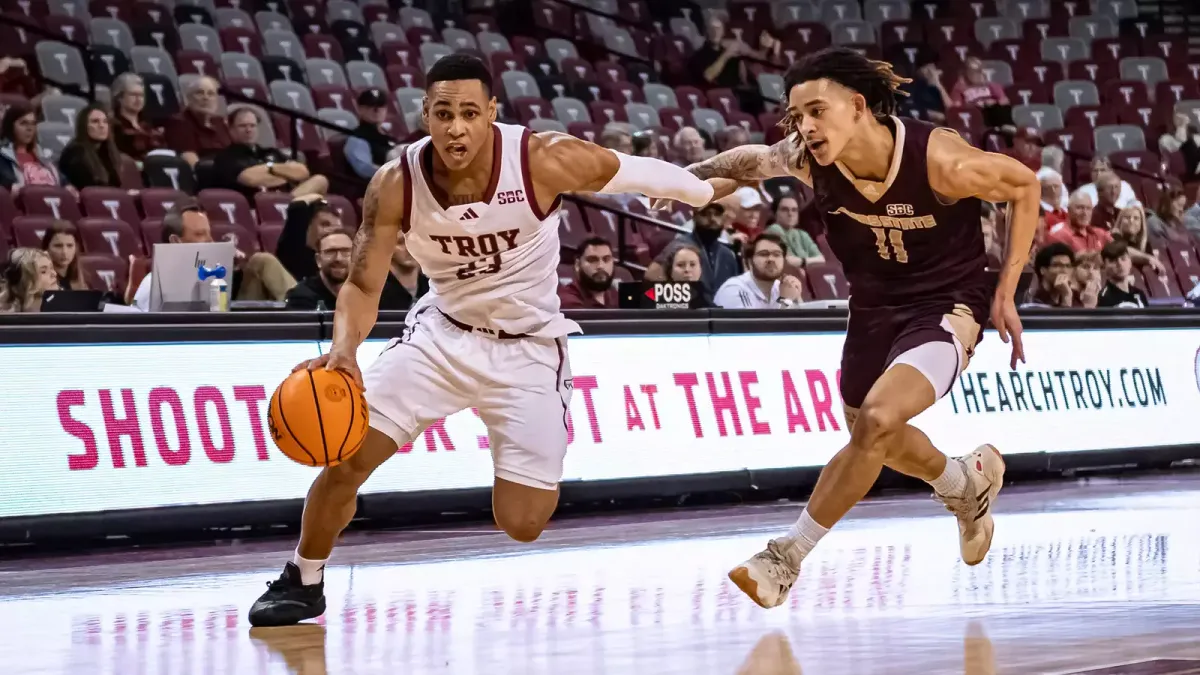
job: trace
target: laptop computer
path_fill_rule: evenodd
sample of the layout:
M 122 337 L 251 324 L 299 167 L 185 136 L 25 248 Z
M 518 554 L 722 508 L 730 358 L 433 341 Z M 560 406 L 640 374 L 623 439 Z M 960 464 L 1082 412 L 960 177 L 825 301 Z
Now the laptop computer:
M 52 290 L 44 293 L 40 312 L 47 313 L 62 313 L 95 312 L 101 311 L 101 303 L 103 299 L 103 292 L 92 290 Z

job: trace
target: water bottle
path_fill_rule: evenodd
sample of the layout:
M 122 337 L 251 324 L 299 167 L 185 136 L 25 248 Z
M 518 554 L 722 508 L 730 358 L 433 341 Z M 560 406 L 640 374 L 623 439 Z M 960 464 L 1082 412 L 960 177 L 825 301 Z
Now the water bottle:
M 203 266 L 198 267 L 198 277 L 201 282 L 207 282 L 209 311 L 218 312 L 229 311 L 229 296 L 228 285 L 225 280 L 226 274 L 226 269 L 222 264 L 215 267 L 211 268 Z

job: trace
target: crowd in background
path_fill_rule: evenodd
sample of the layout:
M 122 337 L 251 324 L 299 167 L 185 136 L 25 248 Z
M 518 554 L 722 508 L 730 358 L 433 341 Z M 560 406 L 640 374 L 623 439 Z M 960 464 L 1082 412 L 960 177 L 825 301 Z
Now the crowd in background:
M 357 93 L 358 126 L 334 163 L 360 179 L 359 187 L 343 191 L 322 174 L 312 173 L 303 156 L 291 157 L 262 138 L 272 121 L 254 106 L 232 105 L 223 110 L 217 80 L 199 76 L 185 84 L 183 110 L 164 121 L 147 118 L 145 82 L 133 72 L 119 75 L 111 85 L 111 105 L 90 103 L 76 113 L 73 136 L 55 162 L 39 146 L 37 101 L 51 89 L 39 91 L 25 78 L 4 76 L 21 71 L 19 60 L 0 58 L 0 77 L 7 87 L 28 88 L 29 103 L 9 106 L 0 121 L 0 185 L 15 196 L 28 186 L 61 186 L 74 193 L 90 187 L 112 187 L 136 196 L 152 163 L 181 161 L 205 185 L 237 191 L 251 200 L 262 192 L 280 192 L 294 199 L 276 249 L 236 255 L 235 299 L 276 301 L 293 308 L 332 307 L 346 275 L 352 231 L 322 199 L 329 192 L 361 197 L 361 182 L 425 132 L 418 128 L 402 140 L 391 134 L 386 90 L 369 89 Z M 1182 172 L 1165 181 L 1155 203 L 1142 204 L 1134 188 L 1103 155 L 1092 159 L 1087 183 L 1071 184 L 1075 159 L 1031 129 L 1007 127 L 990 130 L 992 143 L 1036 171 L 1043 188 L 1041 211 L 1031 259 L 1035 277 L 1025 303 L 1055 307 L 1146 306 L 1146 283 L 1165 273 L 1164 260 L 1171 246 L 1194 250 L 1200 238 L 1200 203 L 1184 184 L 1200 177 L 1200 130 L 1181 114 L 1157 141 L 1160 153 L 1181 158 Z M 644 271 L 644 279 L 700 282 L 704 305 L 726 307 L 791 307 L 809 299 L 804 280 L 810 268 L 837 264 L 824 245 L 823 222 L 811 207 L 811 189 L 786 177 L 744 188 L 677 221 L 678 235 L 656 248 Z M 0 311 L 36 311 L 39 294 L 51 289 L 85 289 L 90 279 L 79 258 L 80 234 L 72 223 L 58 220 L 45 234 L 40 250 L 19 247 L 10 253 L 0 294 Z M 721 18 L 713 17 L 705 23 L 705 40 L 689 57 L 688 66 L 705 84 L 734 91 L 744 112 L 763 112 L 765 104 L 748 62 L 780 60 L 781 41 L 766 30 L 755 36 L 730 34 Z M 944 125 L 948 109 L 1009 104 L 1003 88 L 987 80 L 978 58 L 969 58 L 959 73 L 945 74 L 932 62 L 913 69 L 902 114 Z M 686 166 L 752 141 L 746 128 L 734 124 L 714 133 L 684 125 L 665 144 L 657 134 L 612 122 L 596 141 L 608 148 Z M 614 242 L 592 237 L 571 255 L 572 274 L 562 278 L 561 297 L 565 308 L 612 307 L 619 256 Z M 386 303 L 397 308 L 408 306 L 428 285 L 400 241 Z M 163 243 L 212 241 L 207 223 L 189 228 L 180 223 L 208 218 L 193 202 L 164 217 Z M 1007 236 L 1004 205 L 985 204 L 980 224 L 990 264 L 999 266 Z M 131 261 L 126 289 L 109 289 L 111 299 L 145 309 L 147 260 Z M 624 194 L 609 203 L 659 218 L 645 197 Z M 780 137 L 774 128 L 767 131 L 767 143 Z

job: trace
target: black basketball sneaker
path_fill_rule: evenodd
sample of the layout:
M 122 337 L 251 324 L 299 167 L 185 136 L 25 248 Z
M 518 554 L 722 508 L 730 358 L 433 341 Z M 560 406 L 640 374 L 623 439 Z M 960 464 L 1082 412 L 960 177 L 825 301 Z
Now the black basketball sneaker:
M 322 615 L 326 609 L 326 602 L 323 592 L 324 582 L 312 585 L 302 585 L 300 569 L 293 563 L 288 561 L 280 578 L 268 584 L 268 589 L 252 606 L 249 613 L 249 623 L 255 627 L 267 627 L 292 625 Z

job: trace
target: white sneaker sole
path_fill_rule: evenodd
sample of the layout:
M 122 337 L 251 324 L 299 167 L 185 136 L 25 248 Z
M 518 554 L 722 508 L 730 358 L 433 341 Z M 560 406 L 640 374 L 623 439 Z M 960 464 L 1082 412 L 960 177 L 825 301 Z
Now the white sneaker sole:
M 750 569 L 745 565 L 739 565 L 730 571 L 727 576 L 733 584 L 758 605 L 765 609 L 769 609 L 779 605 L 768 604 L 759 594 L 759 582 L 755 580 Z

